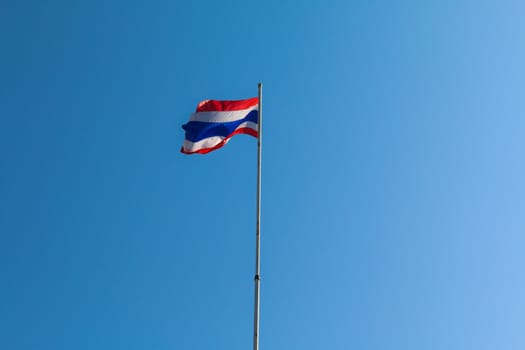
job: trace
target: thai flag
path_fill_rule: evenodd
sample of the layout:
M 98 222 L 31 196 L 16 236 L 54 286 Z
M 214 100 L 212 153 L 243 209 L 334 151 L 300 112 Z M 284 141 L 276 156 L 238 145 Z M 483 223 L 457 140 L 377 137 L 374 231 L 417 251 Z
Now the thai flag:
M 181 126 L 185 131 L 185 139 L 180 152 L 187 154 L 195 154 L 193 153 L 205 154 L 224 146 L 229 140 L 233 136 L 237 134 L 247 134 L 258 138 L 258 98 L 250 98 L 250 99 L 230 101 L 208 100 L 200 102 L 195 113 L 190 116 L 189 122 Z

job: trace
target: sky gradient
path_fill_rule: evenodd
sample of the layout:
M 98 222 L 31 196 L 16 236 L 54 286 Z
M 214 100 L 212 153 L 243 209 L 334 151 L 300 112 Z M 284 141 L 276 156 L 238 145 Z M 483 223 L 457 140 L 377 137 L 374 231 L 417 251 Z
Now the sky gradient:
M 525 78 L 525 6 L 522 1 L 149 1 L 6 1 L 0 3 L 0 349 L 37 349 L 250 349 L 252 340 L 255 225 L 256 140 L 246 135 L 236 136 L 223 148 L 204 156 L 180 154 L 184 124 L 201 99 L 242 99 L 257 96 L 257 82 L 264 83 L 263 179 L 262 212 L 261 349 L 521 350 L 525 348 Z

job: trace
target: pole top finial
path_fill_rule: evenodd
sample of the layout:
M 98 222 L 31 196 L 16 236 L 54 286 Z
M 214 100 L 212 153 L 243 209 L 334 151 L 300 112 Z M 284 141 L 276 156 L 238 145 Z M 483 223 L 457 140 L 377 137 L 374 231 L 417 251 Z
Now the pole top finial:
M 262 87 L 263 83 L 262 85 L 262 82 L 258 82 L 258 87 Z

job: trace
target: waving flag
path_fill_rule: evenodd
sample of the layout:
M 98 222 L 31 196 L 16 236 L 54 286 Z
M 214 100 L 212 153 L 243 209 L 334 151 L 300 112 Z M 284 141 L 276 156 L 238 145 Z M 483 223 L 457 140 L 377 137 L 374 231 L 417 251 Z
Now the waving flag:
M 231 137 L 237 134 L 247 134 L 258 138 L 258 106 L 259 102 L 258 98 L 250 98 L 250 99 L 230 101 L 208 100 L 200 102 L 195 113 L 190 116 L 189 122 L 181 126 L 185 131 L 185 139 L 180 152 L 187 154 L 192 154 L 196 153 L 205 154 L 221 147 L 227 143 Z

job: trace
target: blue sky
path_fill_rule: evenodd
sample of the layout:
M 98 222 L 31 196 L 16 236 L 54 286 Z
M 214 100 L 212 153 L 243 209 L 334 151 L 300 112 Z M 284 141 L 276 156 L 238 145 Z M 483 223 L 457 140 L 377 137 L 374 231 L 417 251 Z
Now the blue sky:
M 178 153 L 184 136 L 181 127 L 201 99 L 239 99 L 257 96 L 257 82 L 264 82 L 264 118 L 262 227 L 261 349 L 523 349 L 525 316 L 525 101 L 525 7 L 521 1 L 88 1 L 7 1 L 0 3 L 0 349 L 249 349 L 252 339 L 255 207 L 256 141 L 248 135 L 235 136 L 227 146 L 205 156 L 188 156 Z

